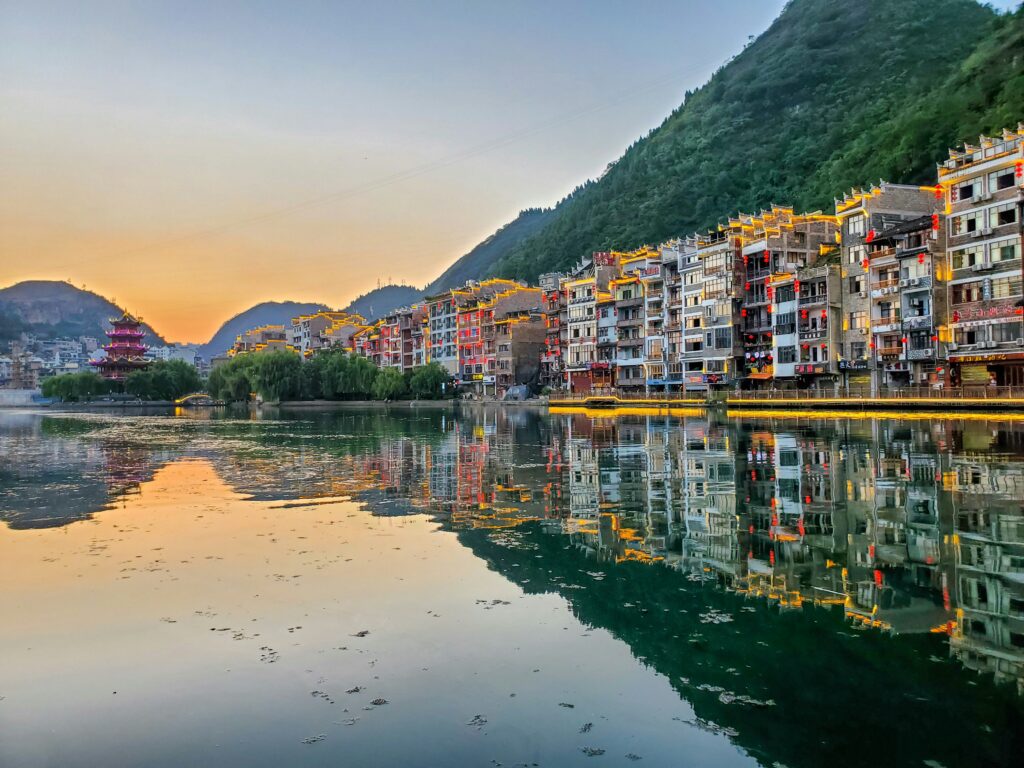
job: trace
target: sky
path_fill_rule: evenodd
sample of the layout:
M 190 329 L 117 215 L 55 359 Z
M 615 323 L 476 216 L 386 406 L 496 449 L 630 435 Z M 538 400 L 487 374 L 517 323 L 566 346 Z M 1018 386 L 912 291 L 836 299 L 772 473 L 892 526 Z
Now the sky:
M 301 300 L 341 307 L 379 283 L 403 282 L 421 286 L 526 207 L 552 205 L 576 185 L 599 173 L 634 140 L 659 124 L 678 103 L 779 15 L 784 0 L 519 0 L 513 3 L 385 0 L 377 2 L 61 2 L 0 0 L 0 287 L 27 279 L 63 279 L 97 292 L 141 315 L 164 336 L 178 341 L 206 341 L 225 319 L 262 300 Z

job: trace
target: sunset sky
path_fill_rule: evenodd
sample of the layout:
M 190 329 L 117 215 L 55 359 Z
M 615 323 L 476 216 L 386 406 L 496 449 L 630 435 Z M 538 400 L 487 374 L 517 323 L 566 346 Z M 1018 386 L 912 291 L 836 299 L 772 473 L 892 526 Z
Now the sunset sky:
M 157 2 L 0 2 L 0 287 L 25 279 L 68 279 L 128 306 L 171 340 L 205 341 L 223 320 L 261 300 L 293 298 L 341 306 L 382 280 L 422 285 L 525 207 L 549 205 L 616 158 L 629 143 L 660 122 L 675 105 L 779 14 L 783 0 L 542 2 Z

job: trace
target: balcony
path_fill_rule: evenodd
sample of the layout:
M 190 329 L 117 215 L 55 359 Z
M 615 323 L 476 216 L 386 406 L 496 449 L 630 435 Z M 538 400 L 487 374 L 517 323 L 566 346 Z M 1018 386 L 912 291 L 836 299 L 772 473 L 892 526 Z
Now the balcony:
M 898 356 L 903 354 L 903 348 L 900 344 L 895 346 L 889 346 L 881 347 L 877 350 L 880 356 Z
M 827 293 L 818 293 L 814 294 L 801 294 L 799 298 L 799 304 L 801 307 L 806 306 L 822 304 L 826 303 L 827 299 Z

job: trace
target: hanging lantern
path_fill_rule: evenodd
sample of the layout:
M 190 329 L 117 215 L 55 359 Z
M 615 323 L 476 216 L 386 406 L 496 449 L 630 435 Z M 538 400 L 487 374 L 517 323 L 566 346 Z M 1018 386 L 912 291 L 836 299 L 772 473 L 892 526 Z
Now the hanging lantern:
M 938 231 L 940 226 L 939 221 L 940 221 L 938 213 L 932 215 L 932 231 Z
M 875 341 L 874 343 L 873 341 L 869 343 L 869 348 L 873 350 L 876 348 Z
M 748 309 L 744 308 L 742 309 L 741 310 L 741 316 L 743 317 L 747 317 L 747 310 Z
M 940 186 L 935 189 L 934 196 L 935 194 L 935 199 L 940 200 L 943 198 L 943 190 Z
M 862 262 L 862 268 L 866 270 L 869 268 L 869 260 L 865 258 Z
M 931 339 L 933 342 L 937 342 L 938 341 L 938 337 L 937 335 L 933 335 L 932 334 Z
M 905 336 L 901 338 L 901 343 L 902 345 L 906 345 L 908 340 L 907 339 Z
M 924 264 L 925 262 L 925 255 L 922 251 L 922 253 L 918 254 L 918 263 L 920 264 Z
M 808 310 L 804 309 L 805 310 L 801 310 L 801 319 L 808 319 L 809 315 L 809 314 Z
M 743 258 L 743 262 L 744 266 L 747 266 L 749 261 L 749 257 L 746 255 L 744 255 Z
M 745 282 L 745 290 L 749 291 L 751 286 L 750 282 Z

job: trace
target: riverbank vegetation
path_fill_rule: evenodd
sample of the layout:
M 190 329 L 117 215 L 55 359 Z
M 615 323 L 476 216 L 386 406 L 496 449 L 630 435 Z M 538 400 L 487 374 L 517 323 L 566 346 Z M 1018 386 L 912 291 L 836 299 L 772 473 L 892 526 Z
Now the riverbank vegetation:
M 109 381 L 94 371 L 90 371 L 54 376 L 44 380 L 41 385 L 42 394 L 47 397 L 56 398 L 66 402 L 79 402 L 112 394 L 125 394 L 134 395 L 142 400 L 169 401 L 202 389 L 203 382 L 197 370 L 182 360 L 154 361 L 146 369 L 131 372 L 123 383 Z
M 213 369 L 207 383 L 207 390 L 216 400 L 235 401 L 247 400 L 254 394 L 267 401 L 338 400 L 358 400 L 441 399 L 452 394 L 449 374 L 439 364 L 433 363 L 405 372 L 390 368 L 379 369 L 370 360 L 338 350 L 321 352 L 305 362 L 292 352 L 275 351 L 237 356 Z

